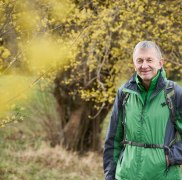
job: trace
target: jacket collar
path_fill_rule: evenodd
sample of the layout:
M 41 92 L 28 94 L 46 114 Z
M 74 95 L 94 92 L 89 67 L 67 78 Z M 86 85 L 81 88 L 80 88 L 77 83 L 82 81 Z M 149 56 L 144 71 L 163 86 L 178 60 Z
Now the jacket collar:
M 154 90 L 154 92 L 158 92 L 159 91 L 165 87 L 166 81 L 165 72 L 163 68 L 159 70 L 161 71 L 160 72 L 159 77 L 157 82 L 156 87 Z M 124 89 L 125 88 L 133 91 L 140 92 L 139 88 L 137 84 L 136 80 L 135 76 L 136 78 L 136 73 L 134 73 L 130 80 L 124 85 Z

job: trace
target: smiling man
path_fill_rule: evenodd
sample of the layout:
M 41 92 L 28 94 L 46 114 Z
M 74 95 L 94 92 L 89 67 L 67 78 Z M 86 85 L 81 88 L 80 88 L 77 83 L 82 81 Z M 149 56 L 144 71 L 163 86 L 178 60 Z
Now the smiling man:
M 135 48 L 133 56 L 134 66 L 135 64 L 135 69 L 138 75 L 142 80 L 142 85 L 143 83 L 144 87 L 148 89 L 149 86 L 152 79 L 157 73 L 159 69 L 161 69 L 163 65 L 163 60 L 160 51 L 157 46 L 154 45 L 156 44 L 153 44 L 151 45 L 146 43 L 145 46 L 140 42 Z M 145 47 L 140 48 L 141 45 L 143 45 Z M 148 48 L 152 46 L 153 45 L 154 47 L 155 48 Z
M 163 61 L 161 52 L 158 46 L 154 42 L 148 41 L 143 41 L 138 43 L 134 49 L 133 56 L 133 60 L 136 72 L 130 80 L 123 86 L 119 89 L 115 100 L 108 130 L 104 147 L 104 164 L 105 180 L 156 180 L 161 179 L 178 180 L 182 179 L 181 173 L 179 165 L 182 164 L 182 140 L 176 141 L 176 132 L 182 135 L 182 88 L 171 81 L 167 80 L 163 66 Z

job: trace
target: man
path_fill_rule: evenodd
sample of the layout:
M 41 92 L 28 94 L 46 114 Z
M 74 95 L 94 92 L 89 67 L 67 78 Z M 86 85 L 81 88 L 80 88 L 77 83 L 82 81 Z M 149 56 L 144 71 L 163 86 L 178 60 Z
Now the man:
M 165 72 L 163 68 L 163 59 L 159 47 L 154 42 L 148 41 L 142 41 L 137 44 L 133 53 L 133 61 L 136 73 L 133 76 L 126 84 L 119 89 L 115 100 L 104 148 L 104 171 L 106 180 L 161 180 L 165 179 L 172 180 L 182 179 L 179 165 L 182 164 L 182 141 L 176 142 L 175 139 L 175 132 L 177 131 L 182 134 L 182 88 L 176 84 L 174 84 L 175 96 L 175 123 L 172 122 L 171 112 L 166 101 L 166 87 L 169 82 L 165 76 Z

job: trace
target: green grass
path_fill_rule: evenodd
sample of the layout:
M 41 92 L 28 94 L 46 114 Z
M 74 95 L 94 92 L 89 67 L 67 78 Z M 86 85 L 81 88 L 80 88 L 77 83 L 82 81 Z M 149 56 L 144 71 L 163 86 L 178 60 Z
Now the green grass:
M 180 85 L 181 87 L 182 85 L 182 81 L 176 81 L 176 83 Z

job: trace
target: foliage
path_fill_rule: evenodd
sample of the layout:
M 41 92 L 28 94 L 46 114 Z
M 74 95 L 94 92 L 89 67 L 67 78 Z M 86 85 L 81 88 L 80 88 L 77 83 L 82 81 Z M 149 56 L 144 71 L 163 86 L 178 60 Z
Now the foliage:
M 0 82 L 1 86 L 0 91 L 1 96 L 0 107 L 1 107 L 0 112 L 0 117 L 2 118 L 0 122 L 0 126 L 2 126 L 8 123 L 9 122 L 15 121 L 20 121 L 24 119 L 24 112 L 25 100 L 27 104 L 29 102 L 29 98 L 31 95 L 29 80 L 31 80 L 31 78 L 29 77 L 24 77 L 16 74 L 13 74 L 9 75 L 2 75 L 1 78 Z
M 71 39 L 76 33 L 77 37 L 73 42 L 78 48 L 78 52 L 76 57 L 65 69 L 67 72 L 64 78 L 59 82 L 63 85 L 67 86 L 70 96 L 79 96 L 86 101 L 91 101 L 95 103 L 94 107 L 99 113 L 104 108 L 107 103 L 112 103 L 115 92 L 115 88 L 121 78 L 129 77 L 133 71 L 132 60 L 132 54 L 133 48 L 137 42 L 145 39 L 155 41 L 162 48 L 166 62 L 165 65 L 169 76 L 174 79 L 178 79 L 180 77 L 181 73 L 180 69 L 182 64 L 180 51 L 181 53 L 182 46 L 180 42 L 181 32 L 181 24 L 182 20 L 180 15 L 181 9 L 181 4 L 179 0 L 173 1 L 131 1 L 133 0 L 113 1 L 109 2 L 105 1 L 102 3 L 95 1 L 85 3 L 76 1 L 78 7 L 84 7 L 80 9 L 75 9 L 73 15 L 68 17 L 66 22 L 62 24 L 57 33 L 62 34 Z
M 28 97 L 37 82 L 41 79 L 47 78 L 48 81 L 52 81 L 54 78 L 57 71 L 62 69 L 62 66 L 65 65 L 74 54 L 73 52 L 69 51 L 70 45 L 68 40 L 56 37 L 50 30 L 49 26 L 51 27 L 54 21 L 55 21 L 54 25 L 65 17 L 65 8 L 69 9 L 74 7 L 70 6 L 68 1 L 56 1 L 58 0 L 50 1 L 45 0 L 39 1 L 27 1 L 25 2 L 21 0 L 14 1 L 4 0 L 0 2 L 0 16 L 3 17 L 0 21 L 0 67 L 1 83 L 5 83 L 1 87 L 0 103 L 1 107 L 0 113 L 1 125 L 5 124 L 19 118 L 17 117 L 17 104 L 21 100 L 20 110 L 23 106 L 22 101 L 22 96 Z M 16 110 L 15 112 L 12 112 L 12 107 Z M 62 14 L 57 12 L 62 11 Z M 27 78 L 28 75 L 31 78 Z

